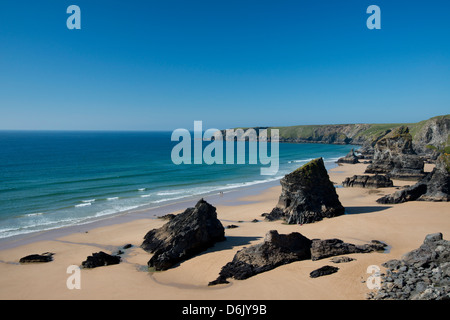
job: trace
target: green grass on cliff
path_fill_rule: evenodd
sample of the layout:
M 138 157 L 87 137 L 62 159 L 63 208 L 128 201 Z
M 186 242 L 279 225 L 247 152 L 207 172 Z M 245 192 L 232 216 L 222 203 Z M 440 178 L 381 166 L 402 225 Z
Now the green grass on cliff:
M 352 124 L 330 125 L 303 125 L 283 127 L 270 127 L 269 129 L 279 129 L 280 138 L 291 139 L 301 139 L 308 140 L 317 138 L 319 134 L 327 133 L 327 129 L 331 130 L 339 128 L 345 128 L 350 129 L 347 131 L 355 131 L 354 135 L 350 137 L 354 140 L 360 138 L 373 140 L 385 134 L 387 130 L 391 131 L 403 126 L 407 126 L 411 135 L 413 138 L 426 125 L 428 121 L 435 119 L 440 119 L 445 118 L 450 119 L 450 115 L 442 115 L 444 116 L 439 116 L 416 123 L 399 123 L 377 124 Z M 447 141 L 447 145 L 450 145 L 450 141 Z

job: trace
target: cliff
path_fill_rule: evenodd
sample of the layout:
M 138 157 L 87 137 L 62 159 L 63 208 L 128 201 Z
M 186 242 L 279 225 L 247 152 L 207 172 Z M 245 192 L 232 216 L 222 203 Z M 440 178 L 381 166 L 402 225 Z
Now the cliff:
M 278 129 L 280 142 L 301 143 L 349 144 L 360 145 L 364 147 L 362 149 L 370 152 L 377 142 L 392 131 L 403 126 L 408 127 L 413 140 L 412 141 L 414 150 L 419 154 L 430 153 L 436 153 L 437 150 L 442 150 L 446 148 L 446 152 L 450 153 L 450 141 L 449 137 L 450 119 L 450 114 L 435 117 L 416 123 L 378 124 L 351 124 L 329 125 L 305 125 L 282 127 L 263 127 L 253 128 L 256 130 L 267 129 L 270 137 L 270 129 Z

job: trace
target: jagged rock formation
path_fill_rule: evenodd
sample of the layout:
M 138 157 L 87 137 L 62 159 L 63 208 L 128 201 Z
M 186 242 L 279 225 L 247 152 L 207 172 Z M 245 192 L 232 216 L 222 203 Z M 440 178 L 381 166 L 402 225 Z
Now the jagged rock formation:
M 376 188 L 393 187 L 393 181 L 387 176 L 377 174 L 373 176 L 365 175 L 355 175 L 351 177 L 346 178 L 341 184 L 345 187 L 353 187 L 372 188 Z
M 337 163 L 341 163 L 354 164 L 359 163 L 358 156 L 355 155 L 354 150 L 355 149 L 351 149 L 351 150 L 346 156 L 341 158 L 337 160 Z
M 239 280 L 247 279 L 252 276 L 275 268 L 281 265 L 301 260 L 310 259 L 311 254 L 310 252 L 311 240 L 296 232 L 287 235 L 279 234 L 277 231 L 273 230 L 267 233 L 263 243 L 252 246 L 238 251 L 231 262 L 227 263 L 221 270 L 218 278 L 208 285 L 214 285 L 222 283 L 228 283 L 227 278 L 233 278 Z
M 110 255 L 102 251 L 101 251 L 97 253 L 93 253 L 92 256 L 88 256 L 86 260 L 82 262 L 82 267 L 84 268 L 91 269 L 93 268 L 105 266 L 119 264 L 121 260 L 121 257 L 119 256 L 114 255 Z
M 310 259 L 317 260 L 338 255 L 354 253 L 366 253 L 384 250 L 386 244 L 373 240 L 370 244 L 357 245 L 346 243 L 338 239 L 329 239 L 325 240 L 315 239 L 311 240 L 296 232 L 286 235 L 281 235 L 276 231 L 272 230 L 267 233 L 263 243 L 257 244 L 241 250 L 236 253 L 232 261 L 226 264 L 221 270 L 217 279 L 209 283 L 209 285 L 215 285 L 224 283 L 228 283 L 227 279 L 232 278 L 238 280 L 242 280 L 263 272 L 271 270 L 281 265 L 287 264 L 292 262 Z M 352 259 L 347 257 L 343 257 L 343 261 L 351 261 Z M 327 270 L 318 271 L 318 275 L 319 273 L 333 271 Z
M 444 149 L 445 147 L 450 145 L 450 139 L 449 135 L 450 129 L 450 116 L 440 116 L 432 118 L 428 120 L 424 121 L 418 123 L 419 127 L 416 134 L 414 136 L 413 142 L 414 148 L 417 153 L 436 153 L 436 149 Z
M 39 254 L 34 254 L 23 257 L 18 261 L 23 264 L 28 263 L 42 263 L 49 262 L 53 261 L 53 257 L 54 253 L 46 252 L 47 253 Z
M 323 240 L 317 239 L 313 239 L 311 246 L 311 259 L 314 261 L 334 256 L 349 254 L 354 253 L 367 253 L 375 251 L 383 251 L 386 246 L 386 244 L 376 240 L 372 240 L 372 242 L 368 244 L 361 245 L 357 245 L 346 243 L 339 239 L 327 239 Z
M 282 186 L 282 191 L 277 206 L 273 209 L 271 213 L 265 215 L 267 220 L 274 220 L 283 219 L 289 224 L 301 224 L 310 223 L 322 220 L 324 218 L 329 218 L 341 215 L 345 213 L 345 209 L 341 204 L 333 184 L 330 180 L 322 158 L 318 158 L 308 163 L 284 177 L 280 182 Z
M 370 293 L 368 299 L 381 300 L 446 300 L 450 299 L 450 241 L 444 240 L 442 233 L 436 233 L 427 235 L 422 245 L 418 248 L 406 254 L 399 260 L 391 260 L 381 265 L 386 268 L 386 272 L 381 274 L 381 287 L 378 291 Z
M 141 246 L 144 250 L 153 254 L 152 258 L 148 261 L 148 266 L 157 270 L 165 270 L 201 252 L 214 245 L 216 242 L 225 240 L 225 233 L 223 225 L 217 218 L 216 208 L 202 199 L 192 208 L 188 208 L 182 213 L 175 216 L 161 228 L 152 230 L 147 233 Z
M 424 161 L 414 152 L 412 145 L 412 137 L 407 127 L 402 126 L 391 132 L 377 142 L 375 146 L 373 161 L 366 169 L 365 173 L 374 173 L 389 174 L 390 177 L 400 179 L 413 179 L 422 178 L 424 175 Z
M 385 204 L 393 204 L 416 200 L 421 201 L 450 201 L 450 155 L 442 154 L 438 159 L 435 167 L 432 172 L 427 175 L 413 186 L 398 191 L 393 194 L 385 196 L 377 200 L 378 203 Z

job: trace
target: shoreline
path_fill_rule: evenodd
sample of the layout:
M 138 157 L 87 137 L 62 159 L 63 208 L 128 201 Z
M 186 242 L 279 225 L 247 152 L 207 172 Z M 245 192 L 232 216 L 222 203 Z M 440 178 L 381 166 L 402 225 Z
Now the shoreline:
M 52 240 L 75 233 L 81 233 L 87 230 L 114 225 L 120 224 L 142 219 L 155 219 L 166 214 L 182 212 L 189 207 L 193 207 L 200 198 L 203 198 L 214 205 L 237 205 L 246 203 L 239 198 L 255 195 L 279 184 L 279 179 L 275 180 L 249 186 L 238 187 L 224 191 L 222 195 L 216 193 L 191 196 L 177 200 L 169 200 L 166 204 L 156 207 L 152 207 L 145 205 L 141 207 L 117 213 L 107 217 L 103 217 L 96 220 L 74 225 L 39 231 L 9 237 L 0 239 L 0 251 L 32 243 L 33 242 Z
M 334 300 L 362 300 L 369 291 L 365 282 L 370 275 L 366 272 L 368 266 L 381 264 L 391 259 L 397 259 L 407 252 L 418 248 L 427 234 L 441 231 L 447 240 L 450 235 L 450 217 L 445 211 L 447 203 L 413 202 L 395 205 L 379 205 L 375 201 L 379 196 L 395 191 L 397 187 L 412 182 L 395 180 L 393 188 L 372 189 L 356 188 L 337 188 L 338 195 L 348 214 L 305 225 L 287 225 L 280 221 L 266 222 L 260 215 L 276 206 L 282 186 L 274 186 L 249 194 L 242 194 L 227 203 L 228 198 L 217 196 L 221 203 L 212 203 L 217 209 L 218 218 L 225 227 L 226 240 L 169 270 L 161 272 L 148 272 L 146 266 L 151 255 L 139 248 L 144 235 L 150 230 L 161 226 L 167 222 L 161 219 L 147 218 L 132 220 L 118 224 L 105 225 L 87 230 L 33 242 L 0 251 L 0 299 L 118 299 L 179 300 L 301 300 L 317 299 Z M 348 255 L 357 260 L 337 265 L 340 271 L 331 275 L 314 279 L 308 277 L 311 271 L 327 264 L 333 264 L 328 259 L 299 261 L 278 267 L 245 280 L 231 280 L 229 284 L 208 287 L 208 283 L 216 278 L 222 267 L 232 259 L 235 253 L 243 247 L 260 243 L 269 230 L 276 230 L 280 233 L 298 232 L 311 239 L 317 238 L 324 239 L 336 238 L 355 244 L 364 244 L 376 239 L 389 245 L 389 251 Z M 81 290 L 69 290 L 66 285 L 68 265 L 81 265 L 88 255 L 101 250 L 111 254 L 129 243 L 133 246 L 124 252 L 121 264 L 88 270 L 81 269 Z M 338 166 L 328 171 L 331 181 L 340 184 L 346 177 L 363 173 L 366 164 Z M 22 265 L 17 262 L 25 255 L 44 252 L 54 252 L 54 262 Z M 236 224 L 239 228 L 227 229 L 228 224 Z
M 240 198 L 254 195 L 276 186 L 279 186 L 280 177 L 273 180 L 264 181 L 247 186 L 240 186 L 228 189 L 225 185 L 222 196 L 218 191 L 208 192 L 204 194 L 194 195 L 174 200 L 168 200 L 166 203 L 159 206 L 145 205 L 136 208 L 115 213 L 108 216 L 93 218 L 89 221 L 67 226 L 56 227 L 56 228 L 16 235 L 4 238 L 0 238 L 0 251 L 39 241 L 51 240 L 61 237 L 91 229 L 118 224 L 126 223 L 134 220 L 145 219 L 155 219 L 160 216 L 171 213 L 184 211 L 187 207 L 193 207 L 200 198 L 203 198 L 214 205 L 233 203 L 237 205 L 246 201 L 239 201 Z M 327 171 L 338 167 L 338 163 L 329 161 L 327 164 Z

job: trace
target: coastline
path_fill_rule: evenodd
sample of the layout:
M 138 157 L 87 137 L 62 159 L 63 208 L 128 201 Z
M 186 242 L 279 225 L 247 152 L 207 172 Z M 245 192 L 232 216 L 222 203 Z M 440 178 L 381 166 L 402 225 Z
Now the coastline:
M 216 206 L 218 215 L 223 225 L 236 224 L 238 228 L 226 230 L 227 240 L 167 271 L 151 273 L 146 270 L 146 265 L 151 255 L 139 248 L 143 237 L 149 230 L 162 226 L 166 221 L 141 215 L 142 219 L 134 219 L 117 223 L 82 228 L 76 232 L 0 250 L 0 298 L 5 299 L 153 299 L 157 300 L 202 299 L 210 300 L 249 299 L 275 300 L 282 299 L 309 299 L 354 300 L 364 299 L 369 290 L 366 285 L 368 265 L 380 265 L 391 259 L 398 259 L 405 253 L 418 247 L 428 233 L 442 232 L 445 239 L 450 237 L 450 218 L 445 211 L 447 203 L 423 202 L 411 202 L 395 205 L 378 205 L 375 200 L 385 194 L 392 193 L 397 186 L 406 185 L 412 182 L 394 180 L 394 188 L 373 189 L 353 188 L 337 188 L 338 195 L 348 214 L 307 225 L 285 225 L 281 221 L 267 222 L 260 215 L 276 206 L 281 190 L 280 185 L 256 190 L 251 194 L 241 194 L 233 199 L 225 197 L 216 199 L 206 199 Z M 315 279 L 308 277 L 311 271 L 331 262 L 327 259 L 316 261 L 300 261 L 285 265 L 245 280 L 232 280 L 230 284 L 207 287 L 208 282 L 214 280 L 222 267 L 233 258 L 235 252 L 244 247 L 261 242 L 268 230 L 277 230 L 281 233 L 299 232 L 309 238 L 338 238 L 350 243 L 363 244 L 375 239 L 389 244 L 389 250 L 383 253 L 351 254 L 355 261 L 338 265 L 340 270 L 335 274 Z M 66 270 L 69 265 L 78 265 L 94 252 L 104 251 L 110 254 L 129 243 L 133 245 L 122 257 L 123 261 L 117 265 L 81 271 L 81 290 L 69 290 L 66 286 L 67 274 Z M 330 179 L 339 185 L 345 177 L 363 173 L 365 164 L 339 166 L 329 170 Z M 19 265 L 18 260 L 25 255 L 45 252 L 54 252 L 54 261 L 44 264 Z M 179 208 L 166 208 L 177 213 L 186 208 L 184 203 Z M 259 219 L 253 224 L 252 219 Z
M 268 189 L 279 185 L 279 179 L 275 180 L 261 183 L 255 185 L 238 187 L 224 191 L 222 195 L 216 192 L 203 195 L 196 195 L 177 200 L 170 200 L 165 204 L 156 207 L 144 206 L 138 208 L 117 213 L 110 216 L 100 218 L 96 220 L 64 227 L 60 227 L 53 229 L 34 232 L 0 239 L 0 251 L 36 242 L 53 240 L 62 237 L 77 233 L 82 233 L 92 229 L 114 225 L 118 225 L 136 220 L 147 219 L 157 219 L 161 216 L 172 213 L 178 213 L 183 211 L 189 207 L 193 207 L 198 200 L 202 198 L 215 205 L 237 205 L 249 202 L 240 198 L 256 195 Z
M 176 213 L 184 211 L 187 207 L 193 207 L 200 198 L 203 198 L 214 205 L 229 205 L 243 203 L 247 202 L 238 199 L 258 194 L 272 187 L 281 185 L 278 183 L 282 177 L 280 177 L 246 185 L 237 186 L 232 188 L 228 186 L 224 186 L 222 195 L 218 186 L 216 191 L 212 191 L 202 194 L 185 196 L 179 199 L 169 200 L 165 203 L 157 206 L 151 205 L 143 205 L 136 208 L 119 212 L 113 214 L 92 219 L 88 221 L 71 225 L 16 235 L 4 238 L 0 238 L 0 251 L 28 244 L 39 241 L 51 240 L 75 233 L 81 233 L 91 229 L 129 222 L 134 220 L 145 219 L 153 219 L 171 213 Z M 334 158 L 333 162 L 329 160 L 326 163 L 327 171 L 338 166 Z

